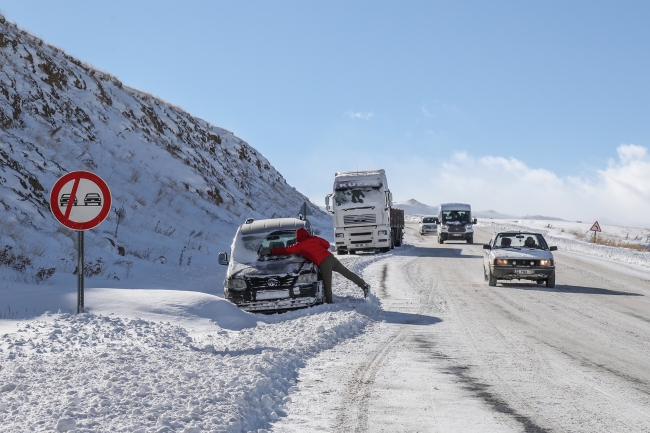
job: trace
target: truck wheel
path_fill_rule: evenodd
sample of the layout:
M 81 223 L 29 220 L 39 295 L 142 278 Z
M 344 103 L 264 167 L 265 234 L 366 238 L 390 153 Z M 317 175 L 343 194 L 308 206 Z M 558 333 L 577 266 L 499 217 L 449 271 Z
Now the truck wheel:
M 495 276 L 490 272 L 492 271 L 488 271 L 488 285 L 493 287 L 497 285 L 497 280 Z
M 473 236 L 469 236 L 471 237 L 468 237 L 467 242 L 467 244 L 473 244 Z
M 396 239 L 395 246 L 399 247 L 402 246 L 402 234 L 401 230 L 398 229 L 396 233 Z
M 347 255 L 348 253 L 349 252 L 345 249 L 338 249 L 337 251 L 337 255 Z
M 555 286 L 555 275 L 553 275 L 547 279 L 546 282 L 546 287 L 549 288 L 554 288 Z

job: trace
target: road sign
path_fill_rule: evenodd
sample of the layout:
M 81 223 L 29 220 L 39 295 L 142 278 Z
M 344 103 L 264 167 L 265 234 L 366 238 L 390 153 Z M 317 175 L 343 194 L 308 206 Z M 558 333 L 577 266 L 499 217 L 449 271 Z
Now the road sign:
M 597 232 L 602 232 L 602 231 L 598 222 L 597 220 L 592 226 L 590 229 L 590 231 Z
M 100 177 L 93 173 L 85 171 L 73 171 L 59 178 L 50 192 L 50 207 L 53 215 L 61 224 L 71 229 L 79 231 L 88 230 L 96 227 L 104 221 L 110 212 L 111 208 L 111 195 L 108 186 Z

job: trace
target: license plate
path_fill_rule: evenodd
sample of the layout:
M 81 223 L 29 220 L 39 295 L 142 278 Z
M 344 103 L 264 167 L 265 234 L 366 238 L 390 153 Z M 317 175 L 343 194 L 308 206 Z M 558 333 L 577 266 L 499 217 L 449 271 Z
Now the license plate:
M 256 295 L 256 300 L 261 300 L 278 299 L 289 298 L 289 290 L 266 290 L 264 291 L 258 291 Z
M 517 270 L 517 269 L 513 271 L 515 272 L 513 273 L 517 274 L 521 274 L 530 275 L 534 274 L 534 271 L 532 270 Z
M 451 236 L 460 237 L 464 235 L 461 234 L 451 234 Z
M 369 245 L 367 244 L 354 244 L 356 248 L 357 247 L 364 247 Z

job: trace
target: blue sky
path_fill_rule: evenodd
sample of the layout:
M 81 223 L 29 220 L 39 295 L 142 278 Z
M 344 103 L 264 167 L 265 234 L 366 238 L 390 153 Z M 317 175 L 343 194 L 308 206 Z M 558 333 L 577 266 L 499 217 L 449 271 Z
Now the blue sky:
M 263 153 L 289 182 L 319 205 L 330 188 L 334 171 L 385 167 L 396 199 L 414 198 L 432 205 L 442 201 L 469 201 L 479 208 L 518 214 L 539 213 L 569 218 L 622 218 L 606 209 L 616 197 L 627 214 L 636 208 L 650 209 L 650 193 L 635 173 L 650 172 L 650 25 L 650 2 L 518 2 L 254 1 L 53 1 L 9 0 L 0 2 L 6 18 L 68 53 L 118 77 L 124 84 L 146 91 L 234 133 Z M 649 212 L 629 222 L 650 224 Z M 549 184 L 564 190 L 561 203 Z M 506 195 L 507 190 L 517 194 L 518 201 Z

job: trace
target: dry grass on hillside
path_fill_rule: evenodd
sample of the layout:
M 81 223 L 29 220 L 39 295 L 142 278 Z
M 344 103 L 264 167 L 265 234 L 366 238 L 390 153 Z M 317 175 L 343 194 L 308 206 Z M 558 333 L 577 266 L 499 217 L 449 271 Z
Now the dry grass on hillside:
M 568 231 L 579 239 L 584 241 L 601 245 L 609 246 L 614 247 L 626 248 L 639 251 L 648 251 L 648 247 L 642 244 L 632 243 L 623 240 L 609 239 L 599 236 L 594 237 L 593 235 L 577 230 Z

